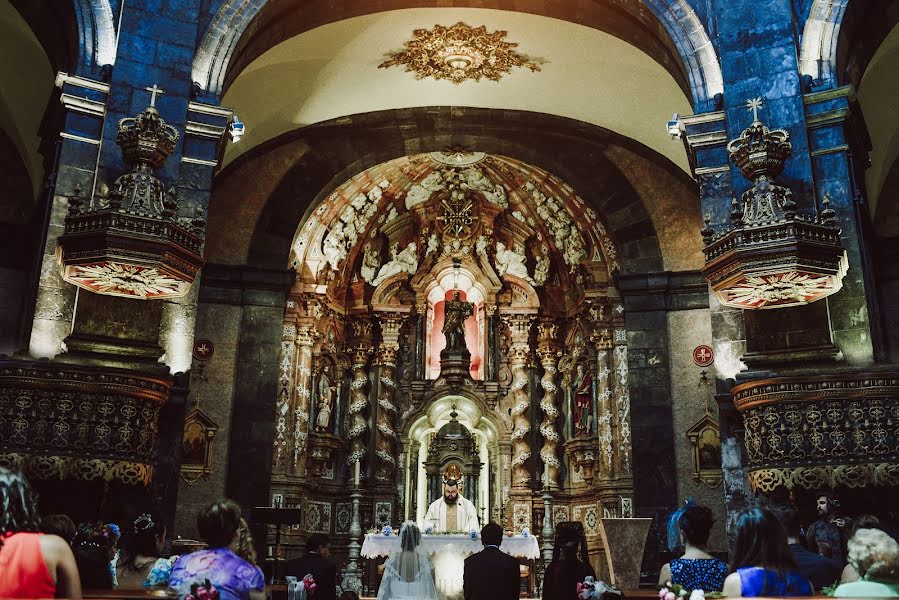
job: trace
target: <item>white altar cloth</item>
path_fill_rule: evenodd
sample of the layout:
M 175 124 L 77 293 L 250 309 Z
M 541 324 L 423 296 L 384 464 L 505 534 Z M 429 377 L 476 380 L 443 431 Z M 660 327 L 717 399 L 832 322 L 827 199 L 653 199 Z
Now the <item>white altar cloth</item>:
M 480 538 L 474 540 L 467 534 L 425 535 L 421 536 L 423 549 L 430 555 L 441 554 L 453 554 L 464 557 L 478 552 L 483 549 L 483 544 Z M 367 558 L 386 557 L 400 549 L 398 537 L 394 535 L 386 536 L 381 533 L 370 533 L 365 536 L 361 551 L 361 556 Z M 540 549 L 536 538 L 531 535 L 525 537 L 520 535 L 504 536 L 499 549 L 511 555 L 518 558 L 536 559 L 540 558 Z

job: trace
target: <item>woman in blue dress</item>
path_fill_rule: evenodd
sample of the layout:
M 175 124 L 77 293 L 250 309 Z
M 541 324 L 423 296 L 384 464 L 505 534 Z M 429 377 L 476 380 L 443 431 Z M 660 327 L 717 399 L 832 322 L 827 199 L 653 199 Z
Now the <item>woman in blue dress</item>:
M 788 546 L 785 532 L 779 520 L 771 511 L 760 508 L 753 508 L 744 511 L 738 516 L 736 526 L 736 536 L 733 555 L 733 572 L 725 579 L 723 591 L 727 597 L 747 597 L 770 596 L 786 597 L 793 596 L 808 596 L 813 594 L 813 588 L 809 580 L 798 572 L 798 568 Z
M 714 522 L 713 512 L 708 508 L 688 502 L 685 506 L 674 513 L 669 524 L 669 531 L 673 533 L 668 546 L 675 547 L 679 538 L 683 542 L 684 552 L 682 556 L 663 566 L 660 572 L 659 585 L 664 586 L 671 583 L 680 585 L 689 591 L 700 589 L 704 591 L 721 591 L 728 569 L 727 564 L 711 555 L 707 550 L 708 538 Z

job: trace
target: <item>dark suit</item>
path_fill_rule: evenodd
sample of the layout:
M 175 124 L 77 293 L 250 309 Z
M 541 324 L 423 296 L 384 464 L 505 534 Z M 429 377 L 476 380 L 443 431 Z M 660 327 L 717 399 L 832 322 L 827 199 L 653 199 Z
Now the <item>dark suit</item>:
M 286 563 L 284 573 L 289 576 L 294 576 L 301 580 L 305 576 L 311 574 L 317 585 L 315 596 L 316 600 L 336 600 L 336 579 L 337 575 L 336 564 L 332 561 L 316 553 L 311 552 L 300 558 L 291 560 Z
M 515 600 L 519 599 L 520 579 L 520 564 L 518 560 L 503 552 L 499 549 L 491 546 L 485 548 L 480 552 L 465 559 L 464 564 L 464 577 L 463 582 L 464 600 Z
M 839 580 L 842 572 L 842 564 L 834 560 L 830 559 L 808 550 L 801 545 L 797 544 L 789 544 L 789 548 L 797 564 L 800 573 L 809 579 L 816 591 Z

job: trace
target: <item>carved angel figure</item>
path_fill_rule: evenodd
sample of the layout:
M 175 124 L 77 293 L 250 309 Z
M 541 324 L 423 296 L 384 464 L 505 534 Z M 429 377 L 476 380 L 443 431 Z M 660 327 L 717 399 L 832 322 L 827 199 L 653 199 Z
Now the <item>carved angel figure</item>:
M 328 428 L 333 407 L 333 401 L 334 389 L 331 384 L 328 374 L 329 369 L 325 368 L 320 375 L 318 389 L 319 393 L 318 404 L 318 413 L 316 419 L 316 429 L 320 431 L 326 431 Z
M 433 171 L 420 182 L 413 185 L 406 194 L 405 203 L 406 208 L 410 210 L 411 208 L 428 200 L 433 192 L 445 188 L 445 184 L 443 177 L 439 171 Z
M 507 274 L 515 276 L 525 280 L 533 284 L 534 280 L 529 276 L 525 262 L 525 257 L 522 249 L 513 249 L 507 248 L 503 242 L 497 242 L 496 247 L 496 261 L 497 273 L 501 276 Z
M 482 171 L 476 167 L 470 167 L 462 171 L 461 175 L 468 187 L 482 193 L 487 201 L 507 209 L 508 203 L 507 192 L 501 184 L 495 183 Z
M 544 243 L 540 247 L 540 256 L 537 258 L 535 268 L 533 280 L 535 284 L 541 286 L 545 284 L 548 279 L 550 266 L 549 249 Z
M 371 241 L 367 241 L 364 247 L 363 262 L 360 272 L 363 279 L 370 284 L 373 282 L 381 265 L 381 261 L 379 253 L 373 246 Z
M 376 287 L 386 279 L 393 275 L 404 271 L 410 274 L 415 274 L 418 268 L 417 248 L 415 242 L 409 242 L 405 249 L 399 252 L 399 243 L 394 243 L 391 249 L 392 260 L 382 266 L 379 271 L 377 276 L 370 284 Z

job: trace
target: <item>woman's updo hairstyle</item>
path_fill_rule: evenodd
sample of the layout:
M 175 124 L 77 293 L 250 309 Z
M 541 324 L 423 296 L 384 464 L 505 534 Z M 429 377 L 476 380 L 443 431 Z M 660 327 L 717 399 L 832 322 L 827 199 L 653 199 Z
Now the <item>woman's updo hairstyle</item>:
M 240 526 L 241 512 L 240 506 L 232 500 L 225 499 L 211 503 L 200 510 L 197 519 L 198 530 L 202 540 L 212 548 L 225 547 L 231 543 Z
M 715 521 L 712 510 L 707 507 L 699 505 L 691 505 L 686 508 L 678 521 L 678 525 L 683 535 L 685 541 L 696 546 L 703 546 L 707 544 L 711 529 Z

